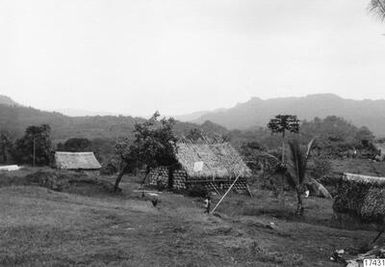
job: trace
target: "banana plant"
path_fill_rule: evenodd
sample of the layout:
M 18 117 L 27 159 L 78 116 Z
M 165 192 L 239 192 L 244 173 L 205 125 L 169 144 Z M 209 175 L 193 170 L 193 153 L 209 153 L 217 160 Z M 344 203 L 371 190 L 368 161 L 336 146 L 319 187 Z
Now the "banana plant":
M 294 188 L 296 193 L 297 199 L 297 206 L 296 215 L 303 215 L 303 209 L 304 211 L 303 204 L 302 195 L 305 189 L 305 184 L 310 181 L 307 175 L 306 175 L 308 163 L 309 156 L 314 144 L 315 139 L 313 138 L 308 144 L 306 149 L 302 148 L 299 143 L 296 139 L 289 141 L 289 150 L 290 152 L 289 161 L 287 165 L 287 171 L 286 175 L 289 185 Z

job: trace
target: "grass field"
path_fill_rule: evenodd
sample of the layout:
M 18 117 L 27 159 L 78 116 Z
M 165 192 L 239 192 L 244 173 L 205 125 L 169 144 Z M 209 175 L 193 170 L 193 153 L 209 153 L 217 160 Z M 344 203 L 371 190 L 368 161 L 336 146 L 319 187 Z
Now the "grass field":
M 330 261 L 330 256 L 335 249 L 348 248 L 356 249 L 374 237 L 377 233 L 361 230 L 345 230 L 334 227 L 330 220 L 332 215 L 331 200 L 311 198 L 305 200 L 305 215 L 302 219 L 294 216 L 295 204 L 294 195 L 288 191 L 284 207 L 275 199 L 269 191 L 254 190 L 254 199 L 244 195 L 235 194 L 226 199 L 218 210 L 218 215 L 207 215 L 203 213 L 203 204 L 201 199 L 165 192 L 159 193 L 159 204 L 155 208 L 147 198 L 141 198 L 141 193 L 132 191 L 139 188 L 138 179 L 126 177 L 121 186 L 123 190 L 121 194 L 103 193 L 92 195 L 86 194 L 59 192 L 36 186 L 19 185 L 0 187 L 0 266 L 66 266 L 70 265 L 91 266 L 341 266 Z M 379 243 L 385 242 L 380 238 Z

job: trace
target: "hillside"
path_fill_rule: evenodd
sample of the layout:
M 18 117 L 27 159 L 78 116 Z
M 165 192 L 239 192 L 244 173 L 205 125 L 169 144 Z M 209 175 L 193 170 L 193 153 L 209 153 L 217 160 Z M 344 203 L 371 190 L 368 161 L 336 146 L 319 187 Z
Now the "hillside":
M 13 133 L 15 137 L 21 137 L 28 126 L 32 125 L 49 124 L 52 130 L 52 137 L 55 142 L 61 142 L 72 137 L 82 137 L 90 139 L 100 138 L 107 139 L 114 139 L 120 137 L 133 135 L 134 124 L 145 120 L 142 118 L 127 116 L 94 116 L 74 117 L 66 116 L 60 113 L 43 111 L 29 107 L 14 105 L 0 104 L 0 129 L 6 129 Z M 201 126 L 192 123 L 176 121 L 175 130 L 177 135 L 186 135 L 191 129 L 200 128 L 209 134 L 217 133 L 224 134 L 228 132 L 225 128 L 213 123 L 206 123 Z
M 380 136 L 385 135 L 385 100 L 358 100 L 345 99 L 333 94 L 319 94 L 303 97 L 299 97 L 277 98 L 265 100 L 255 97 L 244 103 L 240 103 L 233 107 L 222 111 L 215 111 L 207 113 L 198 118 L 193 122 L 201 123 L 207 120 L 217 123 L 229 129 L 246 129 L 255 126 L 265 126 L 270 118 L 277 114 L 284 113 L 291 114 L 295 114 L 302 120 L 310 120 L 316 117 L 324 118 L 329 115 L 334 115 L 342 117 L 359 127 L 366 126 L 372 130 L 375 134 Z
M 20 106 L 20 105 L 9 97 L 8 96 L 0 95 L 0 104 L 4 105 L 13 106 Z

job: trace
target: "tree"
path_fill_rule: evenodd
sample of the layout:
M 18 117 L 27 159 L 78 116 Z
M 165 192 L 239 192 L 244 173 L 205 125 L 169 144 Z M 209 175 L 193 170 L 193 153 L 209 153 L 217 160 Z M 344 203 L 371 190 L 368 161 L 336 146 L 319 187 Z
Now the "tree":
M 285 142 L 286 132 L 293 133 L 299 133 L 299 121 L 296 115 L 275 115 L 275 118 L 271 119 L 267 125 L 273 134 L 275 133 L 282 134 L 282 145 L 281 160 L 281 164 L 277 164 L 276 172 L 281 174 L 282 179 L 281 182 L 281 201 L 284 206 L 284 183 L 286 170 L 285 151 Z
M 361 138 L 364 139 L 368 138 L 371 139 L 370 135 L 373 135 L 367 129 L 366 127 L 360 130 L 356 127 L 341 117 L 333 116 L 329 116 L 321 120 L 317 118 L 311 121 L 304 121 L 301 126 L 301 134 L 305 140 L 310 140 L 313 136 L 317 136 L 317 146 L 321 155 L 327 157 L 344 157 L 350 151 L 362 146 Z
M 299 140 L 294 139 L 289 142 L 290 158 L 290 162 L 289 162 L 286 175 L 288 179 L 289 184 L 294 188 L 297 196 L 297 206 L 296 215 L 303 215 L 303 207 L 302 194 L 304 190 L 304 185 L 308 180 L 306 174 L 308 161 L 312 147 L 313 147 L 314 139 L 311 140 L 307 146 L 306 150 L 302 149 L 298 141 Z
M 285 142 L 286 132 L 297 133 L 299 132 L 299 120 L 298 120 L 296 115 L 276 115 L 275 118 L 271 119 L 267 125 L 267 127 L 272 131 L 270 132 L 275 133 L 282 134 L 282 156 L 281 160 L 282 164 L 285 164 Z
M 365 146 L 363 147 L 368 147 L 370 143 L 371 143 L 374 141 L 375 137 L 374 135 L 367 127 L 363 126 L 364 127 L 359 128 L 355 135 L 356 142 L 360 145 Z
M 12 149 L 12 144 L 13 146 L 11 135 L 8 131 L 2 129 L 0 132 L 0 151 L 2 158 L 2 159 L 5 164 L 8 160 L 8 153 L 10 153 Z
M 39 126 L 29 126 L 26 130 L 24 136 L 16 141 L 13 155 L 17 162 L 22 163 L 28 163 L 34 165 L 48 165 L 50 161 L 51 151 L 51 144 L 50 133 L 51 129 L 49 125 L 45 124 Z
M 133 165 L 137 167 L 144 167 L 146 170 L 145 180 L 151 169 L 161 166 L 167 166 L 169 170 L 169 185 L 171 188 L 173 180 L 172 177 L 173 170 L 177 162 L 175 155 L 177 139 L 173 131 L 175 120 L 172 118 L 167 119 L 163 118 L 159 120 L 160 115 L 157 111 L 150 119 L 142 123 L 136 123 L 134 131 L 135 137 L 134 141 L 130 143 L 127 138 L 116 144 L 116 153 L 121 160 L 122 163 L 121 170 L 115 182 L 115 190 L 117 190 L 124 173 L 128 172 Z
M 241 156 L 245 159 L 246 163 L 250 169 L 254 172 L 255 172 L 260 169 L 261 169 L 263 174 L 264 164 L 264 158 L 262 152 L 266 151 L 265 147 L 258 142 L 254 141 L 250 142 L 244 143 L 241 146 L 240 150 Z
M 67 140 L 66 140 L 64 144 L 60 143 L 57 145 L 57 149 L 61 151 L 76 152 L 86 152 L 92 150 L 92 142 L 86 138 L 71 138 Z
M 116 167 L 120 170 L 119 171 L 116 181 L 115 180 L 114 190 L 117 191 L 119 190 L 119 185 L 123 176 L 125 173 L 133 171 L 137 166 L 138 168 L 138 155 L 137 150 L 133 143 L 129 138 L 125 137 L 126 138 L 120 138 L 116 144 L 115 145 L 115 158 L 117 158 L 118 166 Z
M 385 0 L 371 0 L 369 4 L 369 10 L 382 21 L 384 21 L 385 19 Z

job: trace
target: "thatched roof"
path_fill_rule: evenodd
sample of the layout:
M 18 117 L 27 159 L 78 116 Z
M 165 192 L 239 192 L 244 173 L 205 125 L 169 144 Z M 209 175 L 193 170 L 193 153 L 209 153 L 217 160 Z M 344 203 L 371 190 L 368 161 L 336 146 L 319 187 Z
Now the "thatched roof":
M 55 152 L 55 164 L 56 168 L 60 169 L 79 170 L 96 170 L 101 168 L 100 164 L 96 158 L 93 152 Z
M 385 185 L 385 177 L 377 177 L 365 175 L 348 173 L 343 173 L 343 175 L 342 179 L 346 181 L 358 183 L 370 184 L 377 185 Z
M 337 189 L 337 194 L 333 206 L 334 211 L 338 213 L 346 213 L 354 216 L 365 222 L 370 222 L 383 223 L 385 219 L 385 177 L 375 177 L 357 174 L 344 173 Z
M 202 177 L 205 178 L 231 178 L 239 175 L 242 177 L 251 177 L 251 171 L 244 162 L 236 150 L 228 143 L 214 144 L 200 144 L 178 143 L 176 157 L 182 167 L 187 173 L 189 177 L 196 178 Z

